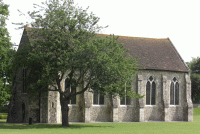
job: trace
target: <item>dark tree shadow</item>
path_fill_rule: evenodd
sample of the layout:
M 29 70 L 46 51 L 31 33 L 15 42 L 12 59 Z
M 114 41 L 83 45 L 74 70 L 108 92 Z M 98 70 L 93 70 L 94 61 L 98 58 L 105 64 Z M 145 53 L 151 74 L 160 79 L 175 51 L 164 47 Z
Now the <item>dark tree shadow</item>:
M 112 126 L 111 126 L 106 123 L 102 123 L 98 124 L 100 123 L 96 124 L 97 123 L 89 124 L 70 124 L 70 126 L 68 127 L 63 127 L 62 124 L 31 124 L 33 125 L 26 124 L 10 123 L 2 123 L 1 121 L 0 125 L 0 129 L 46 129 L 44 128 L 53 129 L 58 128 L 73 129 L 78 129 L 90 127 L 91 128 L 101 128 L 114 127 Z

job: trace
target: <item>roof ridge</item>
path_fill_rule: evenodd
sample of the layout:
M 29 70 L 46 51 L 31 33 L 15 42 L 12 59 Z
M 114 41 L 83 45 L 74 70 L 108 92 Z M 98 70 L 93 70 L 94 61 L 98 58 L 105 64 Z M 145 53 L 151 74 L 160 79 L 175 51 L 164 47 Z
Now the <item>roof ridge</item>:
M 118 35 L 112 34 L 108 34 L 96 33 L 99 35 L 109 35 L 107 36 L 113 35 L 121 37 L 135 38 L 148 39 L 168 39 L 168 37 L 166 38 L 158 38 L 144 37 L 138 37 L 132 36 Z
M 99 35 L 107 35 L 108 36 L 113 35 L 121 37 L 135 38 L 148 39 L 168 39 L 168 37 L 166 38 L 158 38 L 144 37 L 140 37 L 130 36 L 122 35 L 108 34 L 96 33 Z M 31 29 L 31 27 L 25 27 L 26 31 L 28 29 Z

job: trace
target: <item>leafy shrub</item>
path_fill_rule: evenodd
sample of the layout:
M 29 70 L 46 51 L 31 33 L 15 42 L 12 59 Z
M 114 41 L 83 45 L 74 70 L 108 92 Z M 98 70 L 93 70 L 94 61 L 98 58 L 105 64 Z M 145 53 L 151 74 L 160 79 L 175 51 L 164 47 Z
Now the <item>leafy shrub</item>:
M 7 116 L 9 115 L 0 115 L 0 119 L 7 119 Z

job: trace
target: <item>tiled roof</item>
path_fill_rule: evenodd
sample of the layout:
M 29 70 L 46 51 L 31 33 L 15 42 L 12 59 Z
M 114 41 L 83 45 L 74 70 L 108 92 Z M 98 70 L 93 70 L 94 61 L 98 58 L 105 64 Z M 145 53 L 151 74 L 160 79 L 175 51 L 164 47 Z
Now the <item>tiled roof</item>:
M 118 43 L 120 43 L 124 44 L 125 48 L 129 49 L 129 51 L 130 55 L 134 58 L 138 57 L 139 67 L 141 69 L 147 69 L 160 70 L 177 71 L 184 72 L 188 72 L 189 70 L 187 66 L 184 62 L 172 43 L 169 38 L 160 39 L 154 38 L 131 37 L 124 36 L 119 36 L 118 41 Z M 101 34 L 100 35 L 100 36 L 104 37 L 107 35 Z
M 154 38 L 131 37 L 125 36 L 119 36 L 118 41 L 118 43 L 120 43 L 124 44 L 125 48 L 129 49 L 129 51 L 130 55 L 134 58 L 138 58 L 137 60 L 139 64 L 139 68 L 142 69 L 164 70 L 171 71 L 185 72 L 189 72 L 189 70 L 187 66 L 184 62 L 172 43 L 169 38 L 160 39 Z M 102 34 L 98 34 L 99 36 L 103 37 L 110 36 L 108 35 Z M 27 30 L 31 29 L 28 26 Z M 27 33 L 25 32 L 25 30 L 23 34 Z

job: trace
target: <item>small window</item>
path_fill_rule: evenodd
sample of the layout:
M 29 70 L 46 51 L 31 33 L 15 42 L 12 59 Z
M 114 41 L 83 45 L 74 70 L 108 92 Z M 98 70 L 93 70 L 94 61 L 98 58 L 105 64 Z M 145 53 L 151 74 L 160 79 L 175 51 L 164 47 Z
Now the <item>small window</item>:
M 152 76 L 150 76 L 146 85 L 146 105 L 155 105 L 156 103 L 156 82 L 155 84 L 154 80 Z
M 93 104 L 96 105 L 104 105 L 104 96 L 102 94 L 98 93 L 94 90 L 93 93 Z
M 176 78 L 174 77 L 172 81 L 171 80 L 170 91 L 170 105 L 179 105 L 179 84 Z
M 74 93 L 76 93 L 76 86 L 74 86 L 70 84 L 69 87 L 70 85 L 70 92 L 69 90 L 67 94 Z M 69 104 L 76 104 L 76 96 L 73 96 L 69 102 Z M 67 84 L 69 80 L 70 79 L 66 79 L 65 82 L 65 90 L 67 85 Z

